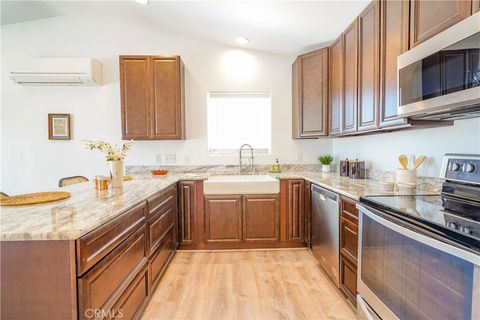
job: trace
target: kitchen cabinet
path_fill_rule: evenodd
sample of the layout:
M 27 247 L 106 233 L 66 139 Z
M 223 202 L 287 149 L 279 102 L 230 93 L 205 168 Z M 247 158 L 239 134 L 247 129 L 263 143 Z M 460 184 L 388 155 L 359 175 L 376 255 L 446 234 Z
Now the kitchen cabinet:
M 357 276 L 358 248 L 358 210 L 356 207 L 357 202 L 351 199 L 341 196 L 341 203 L 340 226 L 340 288 L 342 291 L 353 304 L 356 305 L 357 286 L 356 282 Z
M 287 202 L 287 219 L 288 241 L 297 241 L 304 242 L 305 221 L 304 214 L 304 189 L 305 187 L 303 179 L 291 179 L 287 181 L 288 185 Z
M 343 37 L 344 44 L 343 65 L 343 110 L 341 119 L 342 129 L 342 134 L 349 133 L 356 133 L 358 128 L 357 123 L 357 118 L 358 76 L 358 19 L 355 19 L 353 23 L 345 30 Z
M 358 131 L 368 131 L 377 129 L 379 125 L 379 92 L 380 70 L 380 5 L 380 0 L 374 0 L 369 5 L 360 15 L 358 21 L 359 44 L 358 49 L 359 58 L 358 71 Z
M 204 185 L 202 181 L 180 181 L 178 184 L 178 191 L 179 225 L 178 240 L 180 248 L 185 249 L 194 249 L 196 242 L 196 236 L 197 206 L 198 208 L 197 196 L 199 193 L 199 188 Z
M 323 48 L 297 57 L 292 68 L 292 94 L 293 100 L 292 104 L 293 108 L 292 113 L 292 136 L 294 139 L 305 138 L 315 138 L 328 135 L 328 76 L 328 48 Z
M 244 195 L 243 198 L 242 214 L 243 226 L 243 242 L 260 242 L 271 241 L 278 242 L 280 239 L 280 225 L 279 220 L 280 216 L 279 203 L 279 195 Z
M 330 66 L 329 79 L 330 83 L 329 106 L 329 136 L 335 136 L 341 134 L 341 123 L 343 104 L 343 43 L 343 34 L 330 46 Z
M 120 85 L 121 103 L 122 139 L 149 140 L 180 140 L 185 138 L 184 93 L 184 70 L 183 63 L 179 56 L 120 56 Z
M 472 9 L 472 2 L 463 0 L 447 0 L 443 1 L 421 0 L 411 0 L 410 19 L 410 47 L 414 47 L 444 30 L 450 27 L 471 15 Z
M 242 210 L 241 195 L 209 195 L 205 197 L 205 227 L 204 234 L 206 244 L 233 243 L 240 243 L 242 240 Z
M 304 211 L 305 217 L 305 243 L 308 248 L 311 248 L 311 229 L 312 231 L 311 224 L 311 184 L 309 181 L 305 181 L 305 188 L 304 203 L 305 207 Z
M 476 14 L 475 13 L 480 11 L 480 0 L 473 0 L 472 3 L 472 14 Z
M 407 121 L 403 118 L 396 118 L 398 114 L 398 106 L 397 89 L 398 85 L 397 76 L 397 57 L 409 49 L 409 1 L 381 1 L 381 21 L 380 64 L 380 105 L 379 107 L 380 123 L 381 128 L 406 125 Z

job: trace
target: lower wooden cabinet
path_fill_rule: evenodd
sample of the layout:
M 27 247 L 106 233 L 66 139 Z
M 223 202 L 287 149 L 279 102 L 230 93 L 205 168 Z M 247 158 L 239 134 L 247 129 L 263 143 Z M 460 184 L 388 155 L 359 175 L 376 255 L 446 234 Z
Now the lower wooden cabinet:
M 357 285 L 358 238 L 358 210 L 356 207 L 357 202 L 351 199 L 341 196 L 341 203 L 340 228 L 340 289 L 353 304 L 356 305 Z
M 305 192 L 304 196 L 305 212 L 305 243 L 309 249 L 311 246 L 311 184 L 309 181 L 305 181 Z
M 169 262 L 173 256 L 175 252 L 176 245 L 175 234 L 175 225 L 171 226 L 160 240 L 160 243 L 157 250 L 153 252 L 150 258 L 149 269 L 149 282 L 150 292 L 153 292 L 156 286 L 159 282 Z
M 279 195 L 245 195 L 243 198 L 243 209 L 242 213 L 243 223 L 243 241 L 247 242 L 272 241 L 276 242 L 280 240 L 279 207 Z
M 288 231 L 288 240 L 293 241 L 304 242 L 305 221 L 304 212 L 304 191 L 305 185 L 303 179 L 291 179 L 286 181 L 288 185 L 287 198 L 286 200 L 288 209 L 287 213 Z
M 197 211 L 199 211 L 197 198 L 202 195 L 203 181 L 180 181 L 178 184 L 178 213 L 179 217 L 178 238 L 178 244 L 181 249 L 194 249 L 197 240 L 196 235 Z
M 239 243 L 242 239 L 242 218 L 241 195 L 232 195 L 222 196 L 205 196 L 205 222 L 204 238 L 206 243 Z

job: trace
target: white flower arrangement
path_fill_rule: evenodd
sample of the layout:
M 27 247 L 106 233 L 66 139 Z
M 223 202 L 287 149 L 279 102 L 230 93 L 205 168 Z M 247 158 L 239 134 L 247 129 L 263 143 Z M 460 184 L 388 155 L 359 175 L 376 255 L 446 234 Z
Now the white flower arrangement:
M 92 150 L 98 150 L 102 152 L 106 157 L 106 161 L 123 161 L 134 142 L 134 140 L 129 140 L 131 141 L 126 142 L 119 148 L 116 144 L 112 144 L 108 142 L 100 140 L 95 141 L 91 140 L 86 140 L 85 143 L 87 149 Z

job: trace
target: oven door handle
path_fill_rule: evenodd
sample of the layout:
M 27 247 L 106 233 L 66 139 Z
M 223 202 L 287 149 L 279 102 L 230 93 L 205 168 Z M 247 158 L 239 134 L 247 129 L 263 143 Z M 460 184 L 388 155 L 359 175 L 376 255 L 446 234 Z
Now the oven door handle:
M 480 255 L 478 255 L 443 242 L 428 236 L 419 233 L 383 218 L 377 214 L 374 213 L 375 209 L 372 209 L 361 204 L 356 205 L 361 213 L 376 221 L 387 228 L 402 234 L 407 237 L 444 252 L 469 262 L 477 266 L 480 266 Z M 361 216 L 359 228 L 362 228 L 363 220 Z

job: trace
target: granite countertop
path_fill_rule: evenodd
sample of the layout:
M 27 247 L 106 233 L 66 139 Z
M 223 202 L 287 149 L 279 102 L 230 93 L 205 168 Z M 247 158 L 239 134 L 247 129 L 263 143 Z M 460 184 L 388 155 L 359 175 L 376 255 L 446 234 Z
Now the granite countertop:
M 205 180 L 212 174 L 206 173 L 181 173 L 164 176 L 134 175 L 134 179 L 124 182 L 124 187 L 120 189 L 95 190 L 91 182 L 68 186 L 60 189 L 73 193 L 70 198 L 56 202 L 35 205 L 14 207 L 1 207 L 0 218 L 0 228 L 1 240 L 74 240 L 91 231 L 154 194 L 182 180 Z M 289 172 L 277 174 L 270 174 L 280 179 L 304 179 L 355 200 L 364 195 L 389 195 L 394 193 L 379 190 L 379 181 L 369 180 L 352 180 L 338 175 L 334 173 L 326 174 L 315 172 Z M 416 190 L 418 194 L 434 194 L 439 192 L 432 189 L 425 188 Z

